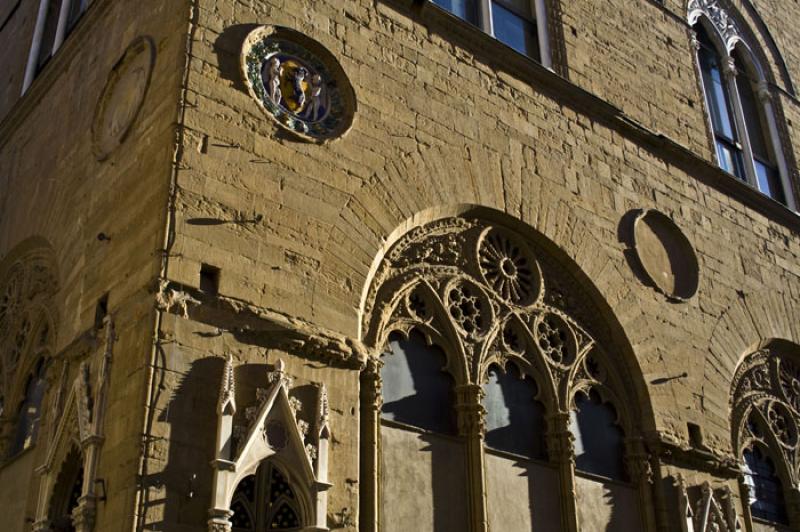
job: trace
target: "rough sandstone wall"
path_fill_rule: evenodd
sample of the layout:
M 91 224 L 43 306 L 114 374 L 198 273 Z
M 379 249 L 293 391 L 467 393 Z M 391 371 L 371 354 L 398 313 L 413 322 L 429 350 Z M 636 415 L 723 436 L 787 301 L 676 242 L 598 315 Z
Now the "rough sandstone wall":
M 183 166 L 178 178 L 176 258 L 172 261 L 171 277 L 195 287 L 201 261 L 222 268 L 220 293 L 354 337 L 358 332 L 360 298 L 372 263 L 396 229 L 417 214 L 417 224 L 458 204 L 486 205 L 521 219 L 567 251 L 597 285 L 623 325 L 648 383 L 659 429 L 680 441 L 687 441 L 686 422 L 701 424 L 714 450 L 729 451 L 727 388 L 738 358 L 767 332 L 744 314 L 734 316 L 729 329 L 718 324 L 727 308 L 766 292 L 781 301 L 761 309 L 761 320 L 778 320 L 768 334 L 797 339 L 791 320 L 778 318 L 793 311 L 798 295 L 798 243 L 795 233 L 707 185 L 621 131 L 576 110 L 496 66 L 497 60 L 455 45 L 439 27 L 426 27 L 425 14 L 379 2 L 318 2 L 290 7 L 276 1 L 248 4 L 199 1 L 198 29 L 193 42 Z M 621 2 L 582 2 L 564 6 L 570 78 L 622 108 L 636 120 L 709 158 L 702 105 L 684 25 L 647 3 L 634 9 Z M 338 57 L 355 87 L 359 107 L 354 127 L 346 137 L 321 147 L 278 138 L 238 80 L 239 45 L 250 24 L 283 24 L 316 38 Z M 700 260 L 701 283 L 698 295 L 687 304 L 672 304 L 640 282 L 627 265 L 618 233 L 622 216 L 636 208 L 656 208 L 673 216 L 694 244 Z M 200 226 L 189 222 L 196 218 L 253 218 L 262 213 L 262 222 Z M 709 349 L 724 330 L 748 336 L 735 345 Z M 689 377 L 660 382 L 686 370 Z M 355 436 L 355 419 L 344 430 Z
M 46 240 L 52 248 L 59 268 L 59 290 L 51 310 L 59 317 L 55 352 L 59 353 L 93 327 L 97 300 L 109 293 L 109 310 L 116 320 L 118 337 L 114 357 L 104 442 L 98 475 L 105 480 L 108 500 L 98 507 L 99 530 L 121 530 L 130 527 L 141 445 L 147 365 L 151 350 L 155 314 L 151 289 L 160 263 L 179 96 L 187 8 L 177 2 L 141 1 L 133 11 L 127 3 L 96 1 L 80 23 L 87 26 L 69 37 L 59 54 L 51 60 L 24 99 L 16 101 L 30 39 L 38 2 L 25 2 L 0 35 L 3 78 L 1 115 L 6 115 L 0 130 L 0 257 L 12 261 L 16 246 L 32 236 Z M 95 107 L 110 72 L 130 43 L 139 35 L 151 35 L 158 51 L 155 68 L 143 107 L 126 141 L 105 162 L 98 162 L 92 152 L 91 129 Z M 0 469 L 0 485 L 10 490 L 30 484 L 29 490 L 14 491 L 13 498 L 27 500 L 27 510 L 15 517 L 29 530 L 38 493 L 38 476 L 30 469 L 42 464 L 56 421 L 46 418 L 36 446 L 19 458 L 30 466 Z M 52 370 L 46 403 L 52 399 L 59 376 Z M 102 232 L 111 239 L 101 242 L 96 236 Z M 57 357 L 52 368 L 60 368 L 64 361 Z

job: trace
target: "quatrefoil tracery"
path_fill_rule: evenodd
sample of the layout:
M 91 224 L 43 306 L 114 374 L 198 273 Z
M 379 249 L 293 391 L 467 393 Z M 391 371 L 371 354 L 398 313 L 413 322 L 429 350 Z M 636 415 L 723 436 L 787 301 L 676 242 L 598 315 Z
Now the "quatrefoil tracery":
M 448 343 L 457 345 L 448 366 L 463 366 L 459 372 L 473 383 L 483 383 L 489 364 L 496 363 L 504 367 L 509 360 L 516 360 L 521 369 L 527 368 L 545 381 L 539 384 L 551 390 L 555 400 L 566 410 L 579 382 L 582 387 L 607 384 L 613 373 L 604 370 L 596 335 L 584 328 L 571 315 L 599 315 L 577 281 L 551 258 L 524 243 L 510 231 L 481 221 L 454 218 L 437 221 L 409 232 L 390 248 L 376 272 L 367 301 L 373 301 L 376 313 L 367 305 L 365 316 L 374 315 L 372 321 L 365 323 L 368 342 L 383 346 L 391 331 L 418 328 L 427 336 L 451 339 Z M 591 358 L 588 370 L 584 360 L 589 352 L 598 353 Z
M 800 399 L 797 362 L 781 352 L 774 352 L 768 348 L 752 354 L 741 364 L 733 381 L 731 402 L 734 451 L 740 456 L 745 449 L 760 445 L 771 450 L 771 454 L 780 462 L 779 466 L 793 483 L 799 478 L 800 458 Z

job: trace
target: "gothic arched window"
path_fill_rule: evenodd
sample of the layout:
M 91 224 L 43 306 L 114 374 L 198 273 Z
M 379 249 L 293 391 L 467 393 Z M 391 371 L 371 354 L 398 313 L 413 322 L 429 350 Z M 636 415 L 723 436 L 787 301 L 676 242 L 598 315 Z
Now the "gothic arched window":
M 542 244 L 524 239 L 506 227 L 471 218 L 446 218 L 409 231 L 390 247 L 374 271 L 375 280 L 365 295 L 364 318 L 365 343 L 383 356 L 371 356 L 361 378 L 363 503 L 361 514 L 363 530 L 465 530 L 486 525 L 493 530 L 543 530 L 583 529 L 634 530 L 642 521 L 644 508 L 638 500 L 649 492 L 647 474 L 625 475 L 623 435 L 616 411 L 590 394 L 577 401 L 576 429 L 585 444 L 577 460 L 596 475 L 575 474 L 569 414 L 577 391 L 599 388 L 625 410 L 626 436 L 639 421 L 637 400 L 622 404 L 617 399 L 633 394 L 626 371 L 599 346 L 611 343 L 608 324 L 603 324 L 600 311 L 574 274 Z M 641 449 L 630 461 L 646 472 Z
M 788 524 L 788 517 L 782 484 L 777 474 L 774 462 L 760 446 L 754 445 L 753 447 L 744 451 L 743 456 L 745 467 L 745 482 L 750 490 L 750 506 L 752 516 L 772 522 L 784 524 Z
M 575 399 L 576 409 L 571 412 L 571 431 L 575 439 L 576 468 L 581 471 L 617 480 L 626 480 L 626 474 L 624 460 L 624 434 L 617 421 L 617 414 L 615 408 L 608 403 L 604 403 L 597 392 L 591 390 L 588 394 L 580 392 Z
M 406 339 L 399 333 L 390 334 L 389 348 L 383 359 L 381 374 L 383 390 L 382 418 L 443 434 L 456 434 L 453 380 L 442 370 L 446 364 L 446 357 L 440 348 L 428 344 L 419 332 L 412 331 Z
M 82 492 L 84 477 L 83 457 L 81 453 L 76 447 L 72 447 L 62 465 L 56 481 L 56 485 L 54 489 L 50 512 L 53 532 L 74 532 L 76 529 L 73 523 L 73 512 L 78 506 Z
M 29 376 L 25 388 L 24 397 L 20 405 L 17 415 L 15 431 L 9 454 L 12 456 L 30 447 L 35 443 L 38 433 L 46 384 L 45 376 L 46 364 L 44 359 L 40 359 L 36 365 L 34 372 Z
M 505 372 L 496 364 L 491 365 L 487 371 L 488 381 L 484 386 L 484 394 L 483 405 L 486 411 L 486 430 L 485 439 L 487 447 L 534 459 L 546 459 L 545 432 L 545 409 L 541 402 L 537 401 L 538 387 L 530 377 L 523 378 L 517 366 L 510 362 Z
M 696 38 L 697 56 L 705 99 L 715 143 L 717 162 L 722 169 L 774 199 L 792 208 L 797 208 L 791 192 L 790 176 L 783 152 L 769 85 L 762 69 L 731 15 L 714 1 L 692 1 L 690 5 L 689 19 Z
M 741 461 L 740 483 L 744 500 L 749 500 L 749 514 L 752 519 L 797 527 L 800 522 L 800 515 L 792 514 L 787 504 L 787 488 L 797 484 L 800 461 L 800 436 L 798 432 L 800 423 L 800 395 L 796 394 L 800 386 L 800 347 L 781 341 L 771 341 L 763 348 L 746 357 L 737 369 L 731 387 L 732 437 L 734 450 Z
M 234 532 L 296 531 L 303 527 L 298 498 L 287 476 L 271 461 L 267 460 L 260 465 L 255 474 L 246 477 L 240 481 L 233 495 L 230 507 L 233 514 L 230 520 Z

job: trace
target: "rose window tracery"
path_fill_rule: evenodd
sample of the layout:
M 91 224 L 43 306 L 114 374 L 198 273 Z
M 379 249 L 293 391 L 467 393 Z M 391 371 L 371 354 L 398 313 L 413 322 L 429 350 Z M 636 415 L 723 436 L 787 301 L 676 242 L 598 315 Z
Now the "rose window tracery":
M 607 337 L 607 327 L 598 328 L 601 312 L 573 274 L 574 267 L 566 267 L 556 255 L 547 254 L 537 241 L 524 239 L 509 228 L 478 219 L 457 217 L 438 220 L 409 231 L 390 247 L 376 270 L 365 300 L 363 327 L 367 344 L 384 346 L 393 330 L 406 331 L 418 325 L 436 338 L 440 338 L 462 357 L 448 361 L 449 370 L 467 375 L 469 379 L 482 383 L 488 365 L 494 362 L 503 367 L 506 360 L 513 357 L 528 371 L 545 371 L 550 375 L 548 364 L 555 370 L 549 378 L 559 381 L 573 378 L 578 372 L 572 370 L 595 345 Z M 546 388 L 558 391 L 565 408 L 572 403 L 568 396 L 574 385 L 554 382 Z M 551 289 L 556 296 L 548 296 Z
M 540 282 L 538 270 L 535 262 L 522 244 L 513 241 L 509 236 L 493 228 L 485 235 L 480 244 L 479 251 L 479 263 L 481 273 L 486 283 L 490 286 L 504 299 L 518 305 L 528 305 L 534 302 L 538 295 Z
M 791 361 L 785 360 L 780 363 L 780 381 L 783 392 L 792 405 L 796 410 L 800 411 L 800 366 Z

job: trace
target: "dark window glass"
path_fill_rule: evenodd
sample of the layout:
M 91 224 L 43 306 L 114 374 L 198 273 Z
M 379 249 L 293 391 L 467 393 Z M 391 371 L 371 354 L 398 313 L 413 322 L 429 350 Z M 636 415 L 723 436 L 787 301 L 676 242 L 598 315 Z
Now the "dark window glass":
M 617 415 L 615 410 L 611 405 L 602 402 L 597 392 L 591 392 L 588 397 L 581 393 L 575 398 L 576 410 L 572 412 L 571 425 L 571 431 L 575 438 L 576 469 L 609 478 L 621 480 L 627 480 L 624 464 L 624 436 L 623 432 L 616 422 Z
M 242 480 L 237 487 L 232 498 L 230 510 L 234 513 L 230 519 L 234 532 L 240 532 L 259 530 L 281 531 L 298 530 L 302 529 L 302 523 L 297 498 L 293 487 L 285 474 L 269 461 L 265 461 L 259 467 L 255 475 L 250 475 Z
M 530 5 L 526 2 L 503 2 L 493 1 L 491 5 L 492 13 L 493 30 L 496 38 L 519 52 L 539 60 L 539 53 L 537 33 L 534 18 L 530 12 Z
M 478 0 L 433 0 L 434 3 L 453 13 L 457 16 L 473 24 L 478 25 Z
M 17 420 L 17 425 L 13 444 L 10 448 L 10 454 L 15 454 L 32 446 L 36 439 L 40 422 L 41 410 L 41 406 L 45 391 L 45 377 L 44 362 L 40 361 L 37 367 L 36 373 L 30 377 L 26 386 L 25 396 L 23 402 L 20 407 Z
M 70 33 L 85 10 L 86 6 L 85 7 L 86 0 L 71 0 L 71 3 L 69 9 L 66 28 L 66 33 Z
M 492 448 L 532 458 L 542 459 L 546 457 L 546 452 L 544 436 L 545 432 L 545 414 L 543 405 L 535 399 L 538 387 L 531 378 L 523 378 L 515 366 L 509 364 L 508 371 L 504 373 L 498 366 L 491 366 L 488 371 L 488 382 L 484 387 L 485 395 L 482 403 L 486 411 L 486 445 Z
M 44 28 L 40 45 L 39 55 L 37 61 L 37 69 L 40 70 L 49 60 L 53 53 L 53 47 L 58 26 L 58 22 L 61 10 L 62 0 L 51 0 L 48 4 Z
M 408 424 L 424 429 L 447 434 L 456 434 L 453 381 L 443 369 L 446 363 L 446 358 L 442 350 L 435 346 L 429 346 L 422 335 L 413 331 L 406 340 L 400 333 L 393 333 L 389 339 L 389 349 L 383 358 L 383 366 L 381 370 L 383 399 L 382 414 L 384 418 Z
M 776 167 L 772 165 L 764 163 L 757 159 L 755 163 L 756 174 L 758 181 L 759 190 L 776 200 L 782 203 L 786 203 L 784 192 L 779 173 Z
M 773 462 L 759 447 L 744 451 L 744 458 L 746 466 L 746 483 L 750 486 L 751 508 L 751 513 L 755 517 L 782 524 L 788 524 L 788 515 L 786 510 L 782 484 L 777 476 Z
M 718 159 L 721 168 L 741 179 L 745 179 L 744 167 L 742 160 L 742 154 L 731 108 L 728 86 L 722 74 L 720 56 L 711 40 L 701 24 L 694 27 L 697 34 L 700 47 L 698 53 L 706 99 L 706 103 L 710 114 L 716 142 Z

